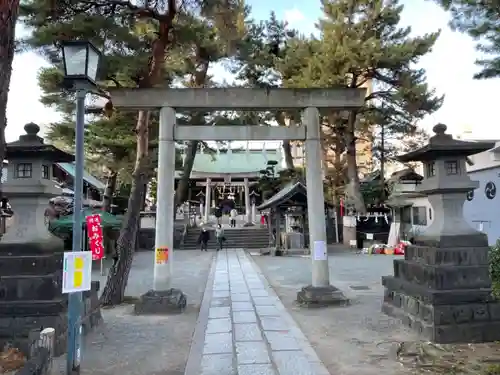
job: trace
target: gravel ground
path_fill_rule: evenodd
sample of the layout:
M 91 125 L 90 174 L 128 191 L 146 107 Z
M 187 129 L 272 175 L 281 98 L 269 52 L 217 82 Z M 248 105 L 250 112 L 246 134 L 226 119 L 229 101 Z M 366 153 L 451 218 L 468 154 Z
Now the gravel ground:
M 81 374 L 113 375 L 182 375 L 189 355 L 190 346 L 213 257 L 213 252 L 204 253 L 197 251 L 178 251 L 175 255 L 175 263 L 176 271 L 173 276 L 173 286 L 179 288 L 187 295 L 188 306 L 184 314 L 167 316 L 134 316 L 132 305 L 124 305 L 102 311 L 104 323 L 83 340 Z M 135 255 L 134 262 L 126 292 L 126 296 L 137 297 L 152 288 L 153 282 L 153 252 L 140 252 Z M 53 374 L 65 374 L 65 358 L 61 357 L 54 361 Z M 96 272 L 94 279 L 106 280 Z

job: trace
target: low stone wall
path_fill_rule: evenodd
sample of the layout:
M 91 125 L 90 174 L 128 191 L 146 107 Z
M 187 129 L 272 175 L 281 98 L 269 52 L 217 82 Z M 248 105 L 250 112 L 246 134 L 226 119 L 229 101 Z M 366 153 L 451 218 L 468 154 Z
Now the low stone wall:
M 156 234 L 155 228 L 140 228 L 138 236 L 138 250 L 153 250 L 155 246 L 155 232 Z M 184 225 L 180 224 L 176 224 L 174 228 L 174 249 L 180 249 L 182 242 L 184 227 Z
M 45 348 L 40 348 L 26 363 L 22 368 L 15 372 L 15 375 L 46 375 L 50 373 L 50 367 L 52 359 L 49 349 Z
M 15 372 L 15 375 L 46 375 L 50 373 L 52 360 L 54 356 L 58 356 L 66 351 L 67 339 L 67 330 L 63 332 L 57 332 L 54 328 L 53 333 L 50 337 L 46 337 L 43 330 L 40 334 L 35 332 L 31 336 L 35 336 L 34 340 L 30 338 L 31 343 L 29 349 L 29 358 L 23 367 Z M 92 281 L 91 290 L 83 293 L 83 307 L 82 330 L 84 335 L 88 333 L 94 328 L 102 322 L 102 318 L 98 295 L 100 285 L 98 281 Z M 67 314 L 62 314 L 62 318 L 67 319 Z
M 139 230 L 137 242 L 138 240 L 138 250 L 153 250 L 155 245 L 155 229 L 153 228 L 142 228 Z
M 92 281 L 91 286 L 91 290 L 83 293 L 83 310 L 84 308 L 83 315 L 82 325 L 83 333 L 86 334 L 90 331 L 97 326 L 102 323 L 102 317 L 99 299 L 100 281 Z
M 54 356 L 58 356 L 66 352 L 67 346 L 67 300 L 66 298 L 49 306 L 41 306 L 39 316 L 23 316 L 23 310 L 9 317 L 5 316 L 0 318 L 0 332 L 4 333 L 0 340 L 1 347 L 8 345 L 19 349 L 27 355 L 30 353 L 33 340 L 32 333 L 48 327 L 55 328 Z M 98 293 L 100 286 L 99 281 L 93 281 L 91 285 L 91 290 L 83 293 L 82 331 L 85 335 L 102 322 L 102 317 L 99 302 Z M 41 308 L 45 308 L 49 312 L 46 312 Z M 32 305 L 37 305 L 35 300 Z M 10 337 L 7 337 L 7 333 L 10 333 Z M 57 312 L 52 313 L 51 309 Z M 58 310 L 54 310 L 54 305 Z
M 17 375 L 43 375 L 50 374 L 54 355 L 54 351 L 56 336 L 54 328 L 49 327 L 37 332 L 33 332 L 31 336 L 32 340 L 29 356 L 27 361 L 22 368 L 18 369 L 15 373 Z
M 100 287 L 100 281 L 92 281 L 91 286 L 91 290 L 83 292 L 83 308 L 81 320 L 82 322 L 82 331 L 84 335 L 92 331 L 92 329 L 99 325 L 102 321 L 102 316 L 100 307 L 98 294 Z M 60 316 L 63 320 L 63 326 L 59 326 L 56 330 L 57 337 L 55 342 L 54 355 L 57 356 L 61 355 L 66 352 L 67 346 L 67 312 L 66 312 Z

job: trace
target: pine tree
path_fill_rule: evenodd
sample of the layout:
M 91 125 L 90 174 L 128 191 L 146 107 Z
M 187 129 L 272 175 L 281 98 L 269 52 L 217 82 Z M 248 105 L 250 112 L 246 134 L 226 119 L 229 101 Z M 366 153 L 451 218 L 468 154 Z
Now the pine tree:
M 102 88 L 117 87 L 147 88 L 157 86 L 168 86 L 173 79 L 189 74 L 194 85 L 202 86 L 205 82 L 208 65 L 213 57 L 211 49 L 223 41 L 232 47 L 239 38 L 238 32 L 244 6 L 240 0 L 198 0 L 188 3 L 170 0 L 152 5 L 126 1 L 100 1 L 59 0 L 48 7 L 45 0 L 27 0 L 20 9 L 24 23 L 33 30 L 33 36 L 24 42 L 42 52 L 57 68 L 62 67 L 57 48 L 57 41 L 80 38 L 90 40 L 104 51 Z M 150 120 L 155 115 L 147 111 L 139 111 L 135 117 L 136 121 L 135 127 L 136 147 L 132 184 L 127 211 L 117 243 L 118 260 L 111 269 L 100 301 L 107 306 L 122 303 L 132 263 L 139 221 L 139 215 L 148 179 L 148 168 L 150 164 L 149 145 Z M 61 90 L 60 79 L 55 72 L 52 82 L 54 90 L 44 98 L 46 105 L 51 103 L 65 113 L 72 113 L 72 93 Z M 109 115 L 113 103 L 109 103 L 104 108 Z
M 269 19 L 263 22 L 251 24 L 246 38 L 242 42 L 239 50 L 237 62 L 233 67 L 233 72 L 237 73 L 237 78 L 247 87 L 273 88 L 282 86 L 282 81 L 288 77 L 281 67 L 287 66 L 283 62 L 287 59 L 292 61 L 288 64 L 296 63 L 295 59 L 298 55 L 295 50 L 298 46 L 295 37 L 297 32 L 289 28 L 285 22 L 279 20 L 272 11 Z M 292 121 L 301 121 L 298 113 L 279 111 L 274 112 L 243 114 L 250 123 L 270 124 L 275 121 L 281 126 L 287 126 Z M 287 169 L 293 172 L 294 166 L 290 141 L 285 140 L 282 144 Z
M 398 27 L 403 6 L 396 0 L 322 0 L 324 17 L 319 21 L 320 39 L 311 41 L 310 48 L 314 50 L 313 57 L 300 74 L 290 77 L 289 84 L 298 87 L 302 85 L 321 87 L 339 86 L 349 88 L 359 88 L 371 83 L 374 91 L 369 92 L 365 100 L 365 106 L 358 110 L 334 114 L 321 114 L 328 125 L 334 127 L 333 132 L 343 136 L 343 145 L 346 150 L 348 184 L 347 191 L 348 199 L 358 212 L 365 212 L 365 207 L 361 193 L 356 158 L 356 143 L 358 134 L 372 126 L 376 126 L 382 119 L 401 134 L 411 133 L 415 122 L 440 107 L 442 100 L 427 85 L 424 71 L 415 67 L 419 59 L 430 51 L 438 36 L 438 32 L 420 37 L 410 37 L 411 29 Z
M 491 58 L 481 59 L 475 62 L 483 69 L 473 77 L 479 79 L 495 78 L 500 76 L 500 33 L 499 29 L 500 11 L 500 4 L 496 1 L 464 0 L 435 0 L 452 14 L 452 19 L 450 24 L 453 29 L 466 33 L 473 38 L 478 41 L 477 48 L 481 53 L 491 56 Z
M 183 81 L 185 87 L 212 87 L 216 85 L 208 74 L 208 70 L 211 64 L 232 56 L 237 50 L 240 43 L 240 39 L 246 32 L 246 21 L 249 11 L 242 0 L 216 0 L 212 9 L 206 9 L 204 19 L 187 14 L 184 28 L 187 39 L 178 41 L 184 46 L 182 50 L 186 66 L 187 78 Z M 180 180 L 175 195 L 177 207 L 188 199 L 189 180 L 197 151 L 202 147 L 207 148 L 207 144 L 199 141 L 189 141 L 185 149 L 185 158 Z M 204 124 L 208 120 L 212 126 L 226 121 L 226 116 L 222 113 L 210 114 L 210 116 L 203 112 L 194 112 L 186 115 L 179 122 L 187 124 Z M 226 6 L 224 10 L 219 8 Z

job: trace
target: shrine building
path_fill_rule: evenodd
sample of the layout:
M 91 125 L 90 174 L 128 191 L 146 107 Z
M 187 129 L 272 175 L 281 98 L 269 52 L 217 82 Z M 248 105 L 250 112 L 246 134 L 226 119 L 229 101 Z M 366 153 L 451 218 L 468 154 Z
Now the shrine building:
M 281 145 L 272 149 L 234 149 L 222 150 L 214 154 L 205 153 L 198 150 L 190 177 L 188 196 L 188 201 L 197 201 L 206 205 L 207 185 L 210 186 L 210 207 L 215 207 L 222 201 L 226 199 L 234 200 L 235 207 L 240 211 L 244 211 L 245 205 L 245 193 L 246 189 L 254 201 L 258 204 L 261 200 L 260 193 L 255 185 L 261 176 L 261 171 L 267 169 L 269 160 L 277 162 L 273 169 L 275 174 L 284 169 Z M 176 186 L 181 178 L 183 171 L 176 171 Z

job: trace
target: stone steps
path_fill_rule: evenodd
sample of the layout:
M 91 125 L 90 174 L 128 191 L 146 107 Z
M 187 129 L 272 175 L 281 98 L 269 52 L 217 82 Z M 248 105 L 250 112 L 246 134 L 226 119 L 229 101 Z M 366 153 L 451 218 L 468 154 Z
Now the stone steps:
M 267 248 L 269 245 L 269 233 L 267 228 L 239 228 L 235 229 L 225 229 L 224 234 L 227 240 L 225 243 L 225 247 L 237 248 L 254 249 Z M 187 235 L 184 241 L 182 248 L 188 250 L 197 249 L 201 246 L 198 244 L 199 230 L 191 230 Z M 213 248 L 217 246 L 214 231 L 211 231 L 211 237 L 208 244 L 209 248 Z

